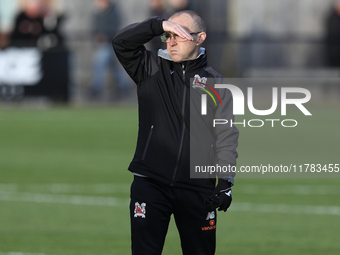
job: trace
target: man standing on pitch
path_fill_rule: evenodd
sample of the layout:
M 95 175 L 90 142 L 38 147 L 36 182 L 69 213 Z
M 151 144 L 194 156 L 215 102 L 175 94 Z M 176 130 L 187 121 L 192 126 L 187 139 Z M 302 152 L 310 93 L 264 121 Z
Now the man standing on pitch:
M 190 178 L 190 137 L 194 124 L 190 122 L 190 93 L 196 93 L 190 85 L 190 78 L 198 77 L 213 78 L 221 78 L 220 74 L 207 65 L 207 57 L 205 49 L 200 46 L 206 38 L 205 23 L 198 14 L 192 11 L 182 11 L 174 14 L 167 22 L 157 17 L 150 18 L 143 22 L 130 25 L 117 34 L 113 40 L 113 46 L 119 60 L 127 72 L 137 85 L 139 112 L 139 131 L 136 152 L 128 170 L 134 173 L 134 180 L 131 187 L 131 198 L 130 209 L 132 240 L 132 254 L 139 254 L 152 255 L 161 254 L 171 215 L 173 213 L 180 236 L 183 255 L 196 254 L 214 254 L 216 242 L 216 208 L 226 211 L 231 202 L 231 190 L 234 174 L 230 172 L 218 176 L 218 184 L 215 188 L 215 178 Z M 214 129 L 207 127 L 204 138 L 211 144 L 210 149 L 214 151 L 215 162 L 221 165 L 236 166 L 237 150 L 238 130 L 234 127 Z M 220 93 L 222 99 L 226 100 L 223 104 L 216 106 L 209 103 L 208 112 L 222 112 L 224 117 L 233 119 L 232 110 L 232 99 L 230 91 L 225 90 Z M 167 49 L 154 52 L 145 50 L 144 44 L 153 38 L 162 35 L 163 41 L 167 43 Z

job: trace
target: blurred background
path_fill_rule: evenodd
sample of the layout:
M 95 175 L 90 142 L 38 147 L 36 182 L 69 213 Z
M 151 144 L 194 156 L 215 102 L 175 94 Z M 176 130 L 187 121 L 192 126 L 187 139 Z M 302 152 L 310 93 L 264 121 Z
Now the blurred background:
M 135 87 L 117 62 L 110 45 L 111 38 L 124 26 L 157 15 L 167 18 L 175 11 L 189 8 L 198 12 L 207 22 L 208 38 L 205 44 L 210 64 L 227 78 L 269 78 L 276 83 L 254 87 L 255 108 L 267 109 L 271 106 L 272 96 L 270 88 L 283 83 L 287 86 L 308 88 L 313 97 L 305 106 L 313 115 L 305 117 L 297 107 L 288 107 L 287 116 L 281 116 L 279 109 L 269 117 L 276 119 L 288 118 L 298 120 L 298 127 L 285 129 L 279 123 L 273 128 L 268 124 L 261 128 L 238 127 L 240 131 L 238 166 L 321 164 L 328 169 L 330 164 L 339 164 L 340 140 L 339 132 L 340 120 L 340 1 L 328 0 L 51 0 L 0 0 L 0 255 L 105 255 L 130 255 L 130 230 L 128 210 L 129 190 L 133 175 L 126 170 L 133 156 L 138 129 L 137 101 Z M 233 203 L 228 213 L 218 213 L 217 254 L 302 255 L 339 254 L 340 210 L 340 178 L 321 178 L 311 173 L 304 178 L 236 178 L 233 190 Z M 172 220 L 163 253 L 168 255 L 181 254 L 179 235 Z M 156 38 L 146 45 L 150 50 L 165 46 Z M 246 116 L 237 116 L 237 121 L 260 118 L 246 112 Z
M 340 8 L 340 1 L 328 0 L 319 1 L 305 0 L 216 0 L 212 1 L 166 0 L 126 0 L 122 1 L 94 0 L 0 0 L 0 67 L 0 100 L 4 101 L 38 97 L 53 101 L 77 104 L 99 102 L 135 101 L 132 82 L 123 72 L 111 50 L 110 41 L 118 30 L 131 23 L 141 21 L 151 16 L 157 15 L 167 18 L 175 11 L 189 8 L 198 12 L 206 20 L 208 27 L 208 38 L 205 44 L 209 55 L 210 64 L 226 77 L 293 77 L 339 78 L 340 52 L 339 46 Z M 163 46 L 157 38 L 147 45 L 149 49 L 155 50 Z M 31 68 L 23 68 L 25 61 L 31 61 Z M 22 81 L 25 75 L 29 77 L 30 81 Z

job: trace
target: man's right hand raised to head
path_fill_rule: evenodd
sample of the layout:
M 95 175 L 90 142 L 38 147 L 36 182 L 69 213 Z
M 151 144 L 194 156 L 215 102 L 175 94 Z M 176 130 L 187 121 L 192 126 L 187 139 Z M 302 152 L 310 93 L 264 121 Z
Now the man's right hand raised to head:
M 190 41 L 192 41 L 195 39 L 190 34 L 182 25 L 169 21 L 163 21 L 162 26 L 163 24 L 163 30 L 166 32 L 175 34 L 184 39 L 186 39 Z

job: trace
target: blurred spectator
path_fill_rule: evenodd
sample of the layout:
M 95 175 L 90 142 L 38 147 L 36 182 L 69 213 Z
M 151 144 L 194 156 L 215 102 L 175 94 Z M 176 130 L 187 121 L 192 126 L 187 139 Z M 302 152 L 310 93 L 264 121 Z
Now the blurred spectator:
M 49 49 L 57 47 L 60 47 L 64 45 L 64 39 L 59 30 L 60 26 L 63 16 L 58 16 L 53 10 L 50 5 L 50 2 L 45 0 L 27 0 L 24 5 L 23 9 L 16 17 L 14 25 L 14 29 L 10 37 L 11 42 L 11 46 L 36 47 L 44 49 Z
M 188 0 L 149 0 L 150 12 L 150 17 L 157 16 L 161 17 L 166 20 L 173 14 L 176 12 L 184 10 L 188 7 Z M 158 37 L 154 37 L 148 44 L 149 48 L 153 51 L 157 51 L 159 49 L 164 49 L 166 48 L 166 44 L 162 43 L 161 39 Z
M 150 12 L 152 16 L 157 16 L 165 18 L 163 19 L 168 19 L 170 17 L 169 13 L 167 13 L 166 9 L 166 5 L 165 0 L 149 0 L 150 10 Z
M 3 33 L 0 31 L 0 49 L 1 49 L 5 48 L 8 44 L 8 38 L 7 34 Z
M 8 36 L 6 33 L 2 33 L 0 30 L 0 49 L 1 49 L 5 48 L 8 44 L 9 43 Z
M 104 85 L 106 72 L 112 68 L 115 80 L 118 86 L 118 92 L 116 95 L 117 98 L 127 95 L 130 89 L 128 78 L 118 61 L 111 46 L 111 40 L 118 31 L 120 26 L 121 20 L 120 13 L 116 4 L 108 0 L 94 0 L 95 7 L 96 9 L 93 18 L 93 27 L 95 48 L 93 68 L 93 78 L 91 88 L 91 96 L 94 98 L 98 98 L 102 92 Z
M 327 15 L 326 28 L 326 57 L 328 66 L 333 67 L 340 67 L 340 1 L 337 1 L 333 6 L 328 16 Z
M 149 0 L 150 10 L 150 17 L 156 16 L 164 18 L 166 21 L 171 15 L 173 13 L 168 11 L 165 0 Z M 155 37 L 149 42 L 149 46 L 150 50 L 155 51 L 156 51 L 159 49 L 165 49 L 166 45 L 167 44 L 162 43 L 160 37 Z
M 168 0 L 170 8 L 171 8 L 173 13 L 187 9 L 189 4 L 189 0 Z

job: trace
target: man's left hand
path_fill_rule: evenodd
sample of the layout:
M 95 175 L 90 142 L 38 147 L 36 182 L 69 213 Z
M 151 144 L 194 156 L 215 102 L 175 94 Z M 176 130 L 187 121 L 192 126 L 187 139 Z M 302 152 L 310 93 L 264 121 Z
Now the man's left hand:
M 205 201 L 205 203 L 211 204 L 212 208 L 214 209 L 219 208 L 218 211 L 227 211 L 232 201 L 232 194 L 231 185 L 228 181 L 224 180 L 219 180 L 218 184 L 215 188 L 212 195 L 208 198 Z

